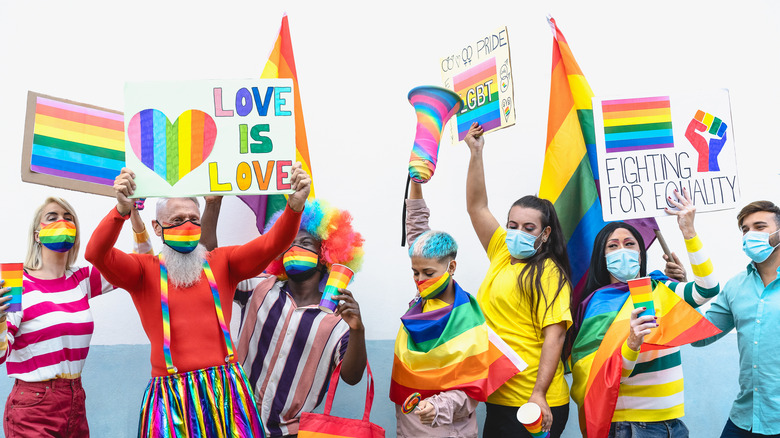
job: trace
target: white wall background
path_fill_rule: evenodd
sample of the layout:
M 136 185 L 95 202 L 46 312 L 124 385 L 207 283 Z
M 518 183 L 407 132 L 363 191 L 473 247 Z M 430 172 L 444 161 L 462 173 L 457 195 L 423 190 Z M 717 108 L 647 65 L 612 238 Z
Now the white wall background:
M 415 129 L 415 115 L 405 96 L 414 85 L 439 84 L 438 58 L 500 25 L 509 26 L 518 125 L 489 135 L 486 148 L 487 180 L 491 208 L 502 223 L 513 200 L 538 191 L 545 147 L 552 37 L 544 16 L 549 12 L 556 18 L 596 95 L 730 88 L 743 203 L 762 198 L 780 202 L 780 153 L 775 131 L 780 90 L 777 83 L 780 9 L 777 2 L 699 2 L 657 1 L 650 4 L 617 1 L 603 2 L 433 2 L 400 0 L 390 3 L 351 1 L 252 2 L 158 1 L 110 2 L 94 0 L 28 2 L 1 0 L 0 9 L 0 261 L 21 261 L 25 253 L 25 235 L 33 210 L 49 195 L 65 196 L 75 207 L 82 222 L 82 242 L 114 204 L 109 198 L 22 183 L 19 172 L 27 90 L 123 110 L 123 82 L 131 80 L 233 78 L 258 78 L 277 33 L 283 11 L 288 12 L 300 83 L 317 195 L 351 211 L 366 240 L 366 261 L 352 288 L 360 302 L 369 339 L 393 339 L 406 303 L 414 293 L 408 259 L 400 244 L 400 212 L 406 171 Z M 464 190 L 468 151 L 463 143 L 451 147 L 444 137 L 436 175 L 423 189 L 432 211 L 432 227 L 452 232 L 460 244 L 457 278 L 466 290 L 475 292 L 488 265 L 465 212 Z M 698 215 L 697 226 L 723 283 L 746 265 L 734 210 Z M 92 301 L 96 322 L 95 344 L 146 343 L 130 298 L 122 291 Z M 238 199 L 225 200 L 219 226 L 221 244 L 241 243 L 256 235 L 253 216 Z M 658 221 L 672 248 L 683 255 L 684 245 L 672 217 Z M 661 267 L 660 249 L 653 245 L 651 266 Z M 118 246 L 129 251 L 131 236 L 126 228 Z M 142 213 L 147 222 L 154 217 L 151 207 Z

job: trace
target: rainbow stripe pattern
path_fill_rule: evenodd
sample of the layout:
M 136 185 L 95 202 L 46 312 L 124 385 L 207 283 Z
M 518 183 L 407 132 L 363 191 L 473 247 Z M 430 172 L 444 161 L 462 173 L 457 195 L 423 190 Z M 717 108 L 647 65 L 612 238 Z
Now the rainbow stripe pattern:
M 293 246 L 284 254 L 283 263 L 285 271 L 288 275 L 292 274 L 293 275 L 305 272 L 316 267 L 319 262 L 318 254 L 305 248 L 298 246 Z
M 186 221 L 180 225 L 173 227 L 163 227 L 163 240 L 165 244 L 180 253 L 188 253 L 193 251 L 198 246 L 201 235 L 201 226 L 195 224 L 190 221 Z
M 38 96 L 36 99 L 31 157 L 31 170 L 38 173 L 109 186 L 113 186 L 114 179 L 125 165 L 124 119 L 122 114 Z
M 652 282 L 650 277 L 642 277 L 644 278 L 634 279 L 627 282 L 632 300 L 634 309 L 646 307 L 645 311 L 639 314 L 639 316 L 653 315 L 655 314 L 652 291 Z
M 163 351 L 167 370 L 169 374 L 174 374 L 179 372 L 173 364 L 170 347 L 171 342 L 168 281 L 164 255 L 160 252 L 159 256 L 160 268 L 160 279 L 161 303 L 163 322 Z M 215 278 L 208 262 L 204 260 L 203 265 L 203 269 L 209 283 L 215 305 L 215 309 L 220 328 L 222 330 L 227 350 L 226 362 L 232 361 L 234 355 L 233 344 L 230 334 L 229 327 L 225 321 L 222 309 Z
M 401 319 L 402 326 L 396 339 L 390 394 L 390 399 L 395 403 L 402 406 L 409 395 L 419 391 L 423 399 L 444 391 L 457 389 L 465 392 L 472 398 L 479 401 L 486 401 L 488 396 L 508 380 L 524 369 L 526 365 L 513 350 L 488 327 L 475 298 L 461 289 L 455 282 L 455 300 L 452 305 L 423 313 L 423 300 L 418 300 Z
M 533 438 L 549 438 L 549 432 L 542 431 L 542 422 L 543 418 L 541 409 L 537 403 L 530 402 L 523 405 L 518 409 L 517 418 L 521 422 Z
M 551 16 L 548 20 L 554 35 L 550 99 L 545 156 L 539 192 L 539 197 L 550 200 L 554 205 L 566 239 L 574 288 L 572 297 L 575 301 L 584 285 L 595 238 L 604 225 L 598 190 L 598 171 L 592 101 L 593 93 L 577 63 L 566 40 Z M 653 218 L 628 221 L 641 232 L 647 247 L 656 239 L 653 229 L 659 229 Z
M 282 19 L 281 25 L 277 39 L 261 74 L 261 79 L 289 78 L 293 79 L 296 155 L 296 161 L 301 162 L 303 170 L 307 172 L 312 178 L 311 190 L 308 199 L 312 201 L 315 197 L 315 188 L 302 107 L 301 97 L 287 15 L 285 14 Z M 286 195 L 251 195 L 238 197 L 247 204 L 256 216 L 256 227 L 261 234 L 265 228 L 265 224 L 276 212 L 285 209 L 287 201 Z
M 173 375 L 152 378 L 144 395 L 140 416 L 139 429 L 139 436 L 162 438 L 192 437 L 207 438 L 238 437 L 247 438 L 265 438 L 265 433 L 257 406 L 242 368 L 238 363 L 229 363 L 224 365 Z
M 187 110 L 178 117 L 173 125 L 164 113 L 155 109 L 146 109 L 134 115 L 128 125 L 128 137 L 133 151 L 143 164 L 165 180 L 172 186 L 194 169 L 201 165 L 210 154 L 213 148 L 217 131 L 216 126 L 211 116 L 199 110 Z
M 402 406 L 402 413 L 407 414 L 411 413 L 418 405 L 422 401 L 421 393 L 415 392 L 407 397 Z
M 335 295 L 339 295 L 338 289 L 343 289 L 347 287 L 353 278 L 354 273 L 349 267 L 339 264 L 333 264 L 329 273 L 325 288 L 324 288 L 321 301 L 319 307 L 324 311 L 330 313 L 334 312 L 338 304 L 339 303 L 331 298 Z
M 588 436 L 607 436 L 617 401 L 623 365 L 621 350 L 628 336 L 631 311 L 633 310 L 628 285 L 623 283 L 602 287 L 594 293 L 585 313 L 581 328 L 573 346 L 571 357 L 571 367 L 573 375 L 572 398 L 578 403 L 581 430 Z M 715 335 L 720 331 L 664 284 L 667 278 L 657 271 L 652 273 L 654 306 L 659 326 L 646 336 L 641 351 L 659 350 L 669 347 L 676 347 Z
M 499 99 L 497 72 L 495 58 L 491 58 L 453 77 L 454 90 L 466 104 L 465 111 L 457 115 L 458 135 L 459 141 L 463 141 L 471 126 L 475 122 L 481 125 L 485 132 L 501 126 L 501 111 Z
M 7 304 L 10 305 L 5 312 L 14 312 L 21 311 L 21 304 L 23 288 L 23 276 L 24 270 L 23 263 L 2 263 L 0 266 L 0 279 L 4 280 L 2 287 L 12 288 L 9 293 L 12 298 Z
M 463 107 L 463 103 L 459 95 L 445 88 L 432 86 L 421 86 L 411 90 L 408 95 L 408 99 L 414 108 L 417 116 L 417 124 L 415 138 L 409 163 L 409 175 L 415 182 L 424 183 L 430 179 L 435 171 L 442 130 L 447 121 Z
M 417 282 L 421 298 L 426 299 L 434 298 L 446 289 L 449 283 L 451 277 L 448 271 L 445 271 L 445 273 L 438 277 Z
M 672 148 L 674 144 L 672 130 L 671 112 L 669 96 L 611 100 L 605 100 L 601 102 L 604 126 L 606 153 L 667 148 Z
M 39 238 L 41 243 L 51 250 L 58 252 L 65 252 L 71 249 L 75 241 L 77 229 L 74 223 L 66 220 L 58 220 L 42 227 L 39 232 Z

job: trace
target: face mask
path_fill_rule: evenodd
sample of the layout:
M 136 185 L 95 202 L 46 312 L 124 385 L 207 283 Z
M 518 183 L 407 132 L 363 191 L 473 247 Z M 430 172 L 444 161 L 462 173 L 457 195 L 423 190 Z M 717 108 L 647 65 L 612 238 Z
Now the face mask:
M 622 282 L 627 282 L 628 280 L 636 278 L 639 273 L 640 269 L 639 252 L 626 248 L 622 248 L 606 255 L 607 269 L 616 279 Z
M 46 225 L 42 225 L 38 235 L 41 244 L 52 251 L 59 252 L 67 252 L 72 248 L 75 242 L 76 234 L 76 227 L 74 223 L 66 220 L 59 220 Z
M 535 244 L 538 237 L 520 230 L 514 229 L 508 229 L 506 238 L 505 240 L 509 251 L 512 256 L 517 259 L 526 259 L 532 257 L 536 252 L 538 248 Z
M 424 299 L 432 299 L 438 296 L 448 287 L 451 277 L 448 270 L 445 273 L 437 277 L 416 282 L 420 297 Z
M 772 246 L 769 243 L 770 233 L 753 231 L 749 231 L 743 235 L 743 250 L 750 259 L 757 263 L 761 263 L 768 259 L 778 245 Z M 774 234 L 780 230 L 771 233 Z
M 304 281 L 311 277 L 317 272 L 317 268 L 319 264 L 319 255 L 315 252 L 300 246 L 294 245 L 289 250 L 284 253 L 283 260 L 283 264 L 286 272 L 289 278 L 295 281 Z
M 165 227 L 158 223 L 162 228 L 162 235 L 163 243 L 178 252 L 186 254 L 191 252 L 198 246 L 201 233 L 201 226 L 189 220 L 179 225 Z

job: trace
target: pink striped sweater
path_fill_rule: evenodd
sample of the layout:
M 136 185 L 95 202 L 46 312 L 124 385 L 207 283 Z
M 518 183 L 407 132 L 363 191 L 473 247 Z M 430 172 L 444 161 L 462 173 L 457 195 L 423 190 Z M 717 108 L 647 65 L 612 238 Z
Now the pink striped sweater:
M 25 273 L 23 282 L 22 311 L 8 314 L 6 322 L 6 334 L 0 338 L 0 363 L 5 360 L 8 376 L 30 382 L 44 381 L 54 378 L 75 378 L 80 376 L 88 352 L 94 324 L 88 300 L 114 289 L 112 285 L 108 284 L 94 267 L 70 268 L 62 278 L 47 280 L 39 279 Z

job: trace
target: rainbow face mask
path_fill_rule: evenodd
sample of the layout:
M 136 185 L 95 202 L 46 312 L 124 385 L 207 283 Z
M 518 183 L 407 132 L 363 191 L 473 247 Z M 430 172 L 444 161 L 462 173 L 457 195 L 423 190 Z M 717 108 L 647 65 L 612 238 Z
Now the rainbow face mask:
M 66 252 L 70 250 L 75 243 L 76 233 L 76 227 L 74 223 L 66 220 L 59 220 L 42 226 L 39 232 L 39 239 L 42 245 L 51 250 L 57 252 Z
M 420 297 L 424 299 L 433 299 L 440 295 L 448 287 L 451 277 L 448 270 L 445 273 L 438 277 L 433 278 L 416 282 Z
M 201 226 L 189 220 L 179 225 L 165 227 L 160 224 L 162 228 L 162 235 L 163 243 L 178 252 L 186 254 L 191 252 L 198 246 L 201 235 Z
M 297 245 L 292 245 L 289 250 L 284 253 L 283 260 L 283 264 L 286 272 L 289 278 L 296 281 L 302 281 L 307 279 L 314 275 L 319 264 L 319 255 L 315 252 Z

